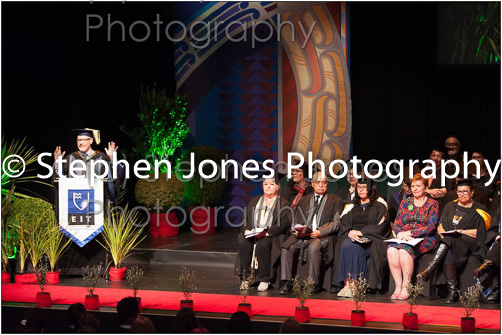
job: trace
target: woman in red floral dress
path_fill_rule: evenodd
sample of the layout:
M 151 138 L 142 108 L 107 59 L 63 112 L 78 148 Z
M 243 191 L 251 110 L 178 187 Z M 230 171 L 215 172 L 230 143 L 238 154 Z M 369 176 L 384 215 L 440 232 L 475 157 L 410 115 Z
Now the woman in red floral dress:
M 392 228 L 394 236 L 401 240 L 407 241 L 417 238 L 425 238 L 415 246 L 403 243 L 389 243 L 387 251 L 387 255 L 390 269 L 395 283 L 395 290 L 391 297 L 394 300 L 406 300 L 409 295 L 406 288 L 413 274 L 414 264 L 414 260 L 420 255 L 426 252 L 434 247 L 436 243 L 435 235 L 436 225 L 438 218 L 438 202 L 432 198 L 428 198 L 425 193 L 428 183 L 427 179 L 423 178 L 419 173 L 413 176 L 411 185 L 413 197 L 404 199 L 400 204 L 396 219 Z

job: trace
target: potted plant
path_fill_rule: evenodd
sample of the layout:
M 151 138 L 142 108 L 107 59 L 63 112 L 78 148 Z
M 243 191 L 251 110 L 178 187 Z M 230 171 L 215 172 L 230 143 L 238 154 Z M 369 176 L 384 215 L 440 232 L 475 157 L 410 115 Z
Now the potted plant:
M 27 258 L 30 254 L 33 267 L 35 268 L 40 258 L 45 252 L 44 248 L 47 246 L 42 243 L 32 246 L 31 243 L 36 240 L 41 236 L 44 235 L 47 228 L 47 222 L 51 222 L 51 220 L 56 220 L 54 211 L 51 204 L 43 199 L 35 198 L 24 198 L 22 199 L 17 199 L 13 202 L 8 215 L 7 222 L 12 225 L 15 229 L 19 238 L 19 251 L 20 273 L 16 277 L 16 282 L 27 283 L 37 283 L 36 275 L 33 273 L 26 273 L 25 268 Z M 36 249 L 32 251 L 33 246 Z
M 196 169 L 191 180 L 186 182 L 185 187 L 185 197 L 189 200 L 192 205 L 190 208 L 190 217 L 192 224 L 191 230 L 199 234 L 212 233 L 215 231 L 215 215 L 216 209 L 210 207 L 218 204 L 222 197 L 226 182 L 221 176 L 221 167 L 219 167 L 215 177 L 210 180 L 204 179 L 199 172 L 199 169 Z M 200 167 L 202 161 L 207 160 L 215 162 L 220 162 L 226 158 L 223 152 L 215 148 L 207 146 L 202 146 L 193 148 L 186 153 L 182 160 L 184 162 L 191 162 L 195 166 Z M 205 164 L 201 169 L 205 176 L 213 174 L 213 167 L 209 164 Z M 194 159 L 190 159 L 193 153 Z
M 12 203 L 12 195 L 14 191 L 14 186 L 11 189 L 2 200 L 1 227 L 1 245 L 2 267 L 2 283 L 11 283 L 11 278 L 10 259 L 15 258 L 16 253 L 18 245 L 18 237 L 14 227 L 6 221 L 7 219 L 11 203 Z
M 122 267 L 123 260 L 130 254 L 131 250 L 137 246 L 146 236 L 140 237 L 142 230 L 137 224 L 138 212 L 134 212 L 134 214 L 128 210 L 128 205 L 124 209 L 117 212 L 113 212 L 105 218 L 103 228 L 101 235 L 103 242 L 99 241 L 97 242 L 101 245 L 111 254 L 114 265 L 114 267 L 110 267 L 109 274 L 109 279 L 112 281 L 121 281 L 125 275 L 126 267 Z
M 414 285 L 410 280 L 406 288 L 409 295 L 407 301 L 409 305 L 409 313 L 403 313 L 402 325 L 404 329 L 418 330 L 418 315 L 412 311 L 417 307 L 417 301 L 418 297 L 423 291 L 423 284 L 421 278 L 417 276 L 417 283 Z
M 479 300 L 481 292 L 481 286 L 479 282 L 477 282 L 476 285 L 469 287 L 467 292 L 463 295 L 459 293 L 459 299 L 464 307 L 465 313 L 465 317 L 461 317 L 461 328 L 463 333 L 474 333 L 476 329 L 475 322 L 476 322 L 475 318 L 471 316 L 474 311 L 475 310 L 479 309 Z
M 38 307 L 51 307 L 51 297 L 49 292 L 45 292 L 45 289 L 47 284 L 46 280 L 46 276 L 48 271 L 48 267 L 46 263 L 42 262 L 36 270 L 36 274 L 38 282 L 38 285 L 41 291 L 37 293 L 36 298 L 36 302 Z
M 181 273 L 179 277 L 178 276 L 180 287 L 184 296 L 184 300 L 180 300 L 180 309 L 186 307 L 194 309 L 193 300 L 191 299 L 192 295 L 198 289 L 195 285 L 195 272 L 194 270 L 190 272 L 185 266 L 181 266 Z
M 350 288 L 353 300 L 355 304 L 355 310 L 352 310 L 351 315 L 351 326 L 366 326 L 365 311 L 361 309 L 362 305 L 366 300 L 366 294 L 368 286 L 367 280 L 360 274 L 358 279 L 354 281 L 352 286 Z
M 295 310 L 295 319 L 299 322 L 310 322 L 310 312 L 309 307 L 305 306 L 306 301 L 311 297 L 314 291 L 315 283 L 311 277 L 306 278 L 303 283 L 303 288 L 300 284 L 298 278 L 298 274 L 293 280 L 293 287 L 292 289 L 301 306 L 297 306 Z
M 101 274 L 102 264 L 100 263 L 99 265 L 95 265 L 91 267 L 87 266 L 83 268 L 83 280 L 84 286 L 88 292 L 85 298 L 85 308 L 88 310 L 96 310 L 100 308 L 99 299 L 99 295 L 94 294 L 97 285 L 98 285 L 101 278 Z
M 59 225 L 55 220 L 51 220 L 48 227 L 47 232 L 48 245 L 46 253 L 50 266 L 50 270 L 47 274 L 47 284 L 60 284 L 59 271 L 55 272 L 56 265 L 62 256 L 70 246 L 71 240 L 65 237 L 61 230 Z
M 131 288 L 133 291 L 133 297 L 137 299 L 139 305 L 139 309 L 141 313 L 142 309 L 141 297 L 136 296 L 139 289 L 140 284 L 144 274 L 143 270 L 137 266 L 134 266 L 127 270 L 127 280 L 130 284 Z
M 140 179 L 137 183 L 135 189 L 136 198 L 139 202 L 144 204 L 150 212 L 150 219 L 149 232 L 152 237 L 162 237 L 177 236 L 179 233 L 178 219 L 174 210 L 169 210 L 170 208 L 178 205 L 182 202 L 185 189 L 185 185 L 173 175 L 169 180 L 164 173 L 159 174 L 159 178 L 155 180 L 153 173 L 150 173 L 148 179 Z
M 49 242 L 47 234 L 48 228 L 46 222 L 42 221 L 44 219 L 38 219 L 30 222 L 28 236 L 30 248 L 29 249 L 29 254 L 32 266 L 34 272 L 37 273 L 38 266 L 42 258 L 47 251 Z
M 244 271 L 242 273 L 239 277 L 239 294 L 241 297 L 242 302 L 238 304 L 238 308 L 237 311 L 242 311 L 247 313 L 250 319 L 253 319 L 252 305 L 246 302 L 249 292 L 255 281 L 254 274 L 254 270 L 255 269 L 251 268 L 251 273 L 246 279 Z

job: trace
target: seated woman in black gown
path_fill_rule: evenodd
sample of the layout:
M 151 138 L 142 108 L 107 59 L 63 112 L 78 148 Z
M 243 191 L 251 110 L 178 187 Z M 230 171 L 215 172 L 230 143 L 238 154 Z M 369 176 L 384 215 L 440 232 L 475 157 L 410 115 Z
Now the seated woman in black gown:
M 307 181 L 306 178 L 308 174 L 308 168 L 306 164 L 303 164 L 300 168 L 292 170 L 292 179 L 288 183 L 281 193 L 284 199 L 290 204 L 293 209 L 296 209 L 298 203 L 301 198 L 315 192 L 310 182 Z
M 470 254 L 482 260 L 484 259 L 487 250 L 485 245 L 486 233 L 486 227 L 490 225 L 491 219 L 485 206 L 481 205 L 473 200 L 473 184 L 471 180 L 459 180 L 457 189 L 458 197 L 458 202 L 449 202 L 445 207 L 441 215 L 439 225 L 437 231 L 441 238 L 438 244 L 433 259 L 426 269 L 418 275 L 425 281 L 428 281 L 434 271 L 439 265 L 443 264 L 443 269 L 449 292 L 445 303 L 452 304 L 458 300 L 457 281 L 457 273 L 456 269 L 462 267 L 467 261 Z M 456 232 L 443 235 L 443 233 L 455 231 Z
M 246 217 L 241 228 L 241 232 L 238 237 L 240 264 L 240 273 L 246 276 L 250 275 L 253 252 L 256 244 L 255 254 L 258 262 L 258 272 L 255 280 L 260 283 L 258 287 L 259 292 L 268 290 L 270 278 L 271 264 L 271 253 L 273 241 L 273 237 L 279 236 L 287 231 L 291 224 L 292 210 L 288 206 L 288 202 L 283 198 L 278 195 L 280 187 L 274 178 L 270 178 L 263 181 L 263 187 L 264 195 L 253 198 L 248 205 L 246 209 Z M 250 235 L 260 233 L 254 236 L 246 237 L 246 235 Z
M 388 221 L 387 208 L 383 199 L 379 198 L 379 193 L 375 184 L 371 179 L 360 179 L 357 185 L 354 199 L 346 207 L 342 213 L 337 245 L 338 264 L 337 269 L 337 280 L 338 284 L 345 283 L 343 288 L 337 295 L 341 297 L 352 297 L 350 287 L 355 279 L 361 276 L 368 279 L 369 285 L 372 289 L 380 289 L 384 269 L 387 263 L 386 252 L 386 244 L 382 241 L 390 236 L 390 228 Z

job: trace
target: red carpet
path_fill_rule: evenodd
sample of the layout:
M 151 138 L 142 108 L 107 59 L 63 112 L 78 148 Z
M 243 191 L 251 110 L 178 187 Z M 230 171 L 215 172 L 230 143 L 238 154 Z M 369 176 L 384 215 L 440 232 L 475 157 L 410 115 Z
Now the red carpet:
M 460 319 L 463 315 L 463 309 L 456 307 L 447 307 L 427 306 L 419 305 L 416 310 L 419 316 L 419 323 L 424 324 L 460 326 Z M 264 315 L 294 316 L 297 299 L 287 298 L 261 297 L 248 297 L 247 301 L 252 304 L 253 314 Z M 350 313 L 354 306 L 353 301 L 309 299 L 306 305 L 310 307 L 312 317 L 330 319 L 350 319 Z M 240 301 L 239 296 L 196 293 L 193 297 L 196 311 L 229 313 L 235 312 Z M 408 310 L 408 303 L 378 303 L 366 302 L 363 306 L 368 321 L 395 322 L 401 322 L 402 314 Z M 137 295 L 142 297 L 142 304 L 144 308 L 175 310 L 179 309 L 179 301 L 183 299 L 182 293 L 178 292 L 140 290 Z M 31 284 L 3 284 L 2 289 L 2 301 L 21 302 L 30 302 L 35 303 L 35 297 L 39 289 L 37 285 Z M 84 302 L 86 291 L 84 287 L 50 286 L 47 291 L 50 292 L 54 304 L 71 304 L 77 302 Z M 482 309 L 474 312 L 477 328 L 483 328 L 500 329 L 500 310 L 487 310 Z M 101 306 L 116 306 L 117 302 L 124 297 L 131 296 L 132 291 L 128 289 L 98 288 L 96 292 L 100 298 Z

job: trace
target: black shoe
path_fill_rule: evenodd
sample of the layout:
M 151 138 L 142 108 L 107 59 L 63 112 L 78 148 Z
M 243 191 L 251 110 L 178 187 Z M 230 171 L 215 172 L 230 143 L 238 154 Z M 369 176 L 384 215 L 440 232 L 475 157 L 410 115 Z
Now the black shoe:
M 331 293 L 338 293 L 341 289 L 340 287 L 333 285 L 331 285 L 330 292 Z
M 372 288 L 368 287 L 366 291 L 366 293 L 371 294 L 376 294 L 377 292 L 377 290 Z
M 315 284 L 313 288 L 313 290 L 312 294 L 315 295 L 319 293 L 320 293 L 321 289 L 319 286 L 320 285 Z
M 282 282 L 279 289 L 279 295 L 288 295 L 292 290 L 292 285 L 291 281 L 287 280 L 286 280 Z
M 500 291 L 498 287 L 497 287 L 486 297 L 485 298 L 483 294 L 481 294 L 479 301 L 480 299 L 480 302 L 488 304 L 492 304 L 499 303 L 500 301 Z

